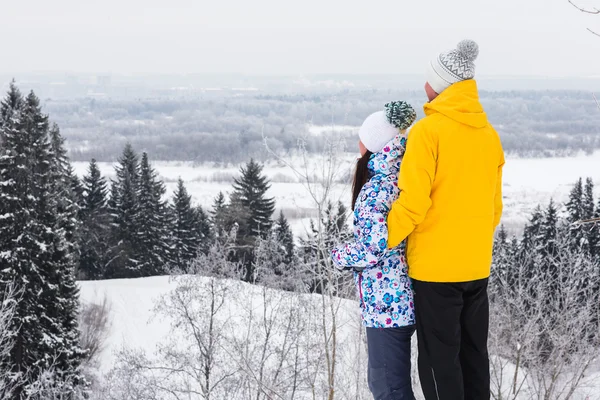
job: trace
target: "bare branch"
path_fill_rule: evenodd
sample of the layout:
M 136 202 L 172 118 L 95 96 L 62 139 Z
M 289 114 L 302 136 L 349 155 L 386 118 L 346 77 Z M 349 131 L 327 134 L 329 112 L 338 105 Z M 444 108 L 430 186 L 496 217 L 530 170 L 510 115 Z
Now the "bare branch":
M 600 37 L 600 33 L 597 32 L 592 30 L 593 29 L 587 28 L 586 28 L 589 32 L 599 37 Z
M 571 0 L 569 0 L 569 3 L 573 6 L 579 10 L 584 13 L 593 14 L 600 14 L 600 9 L 597 8 L 589 9 L 584 8 L 576 4 Z

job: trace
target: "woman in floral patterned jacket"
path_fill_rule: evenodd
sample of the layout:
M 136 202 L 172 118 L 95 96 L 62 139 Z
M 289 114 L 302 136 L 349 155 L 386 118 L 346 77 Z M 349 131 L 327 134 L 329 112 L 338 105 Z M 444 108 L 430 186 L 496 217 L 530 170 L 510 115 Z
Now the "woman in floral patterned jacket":
M 415 319 L 411 283 L 408 277 L 404 243 L 393 249 L 387 249 L 388 232 L 386 222 L 389 210 L 399 194 L 398 175 L 406 144 L 406 131 L 417 117 L 414 109 L 405 102 L 393 102 L 386 105 L 384 111 L 376 112 L 367 118 L 359 130 L 361 157 L 358 161 L 353 185 L 354 237 L 351 242 L 336 247 L 332 252 L 332 258 L 335 266 L 340 269 L 353 271 L 361 306 L 363 323 L 366 327 L 369 357 L 368 376 L 369 387 L 376 400 L 414 399 L 410 377 L 411 363 L 411 338 L 414 332 Z

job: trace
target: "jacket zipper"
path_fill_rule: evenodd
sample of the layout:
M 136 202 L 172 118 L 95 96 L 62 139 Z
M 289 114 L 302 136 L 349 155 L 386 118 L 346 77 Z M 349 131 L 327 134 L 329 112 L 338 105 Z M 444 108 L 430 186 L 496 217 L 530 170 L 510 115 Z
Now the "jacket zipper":
M 359 288 L 359 292 L 361 304 L 361 307 L 364 308 L 363 294 L 362 289 L 362 272 L 358 272 L 359 276 L 358 282 Z

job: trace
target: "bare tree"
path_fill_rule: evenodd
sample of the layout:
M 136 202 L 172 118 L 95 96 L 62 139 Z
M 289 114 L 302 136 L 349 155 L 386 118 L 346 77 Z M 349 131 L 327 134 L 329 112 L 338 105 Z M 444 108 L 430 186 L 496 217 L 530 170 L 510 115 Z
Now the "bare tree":
M 495 274 L 490 294 L 491 304 L 491 324 L 490 343 L 493 398 L 499 400 L 527 399 L 546 400 L 566 400 L 582 395 L 585 388 L 585 378 L 593 361 L 600 356 L 600 332 L 598 328 L 598 306 L 595 293 L 600 283 L 600 279 L 595 262 L 583 252 L 571 249 L 566 234 L 557 240 L 558 253 L 550 258 L 549 271 L 544 271 L 532 252 L 526 252 L 518 257 L 509 275 Z M 531 264 L 540 268 L 532 273 Z
M 110 325 L 110 305 L 105 294 L 100 301 L 96 303 L 92 302 L 81 304 L 81 309 L 79 314 L 80 342 L 83 349 L 86 350 L 86 358 L 85 363 L 89 367 L 97 367 L 99 363 L 99 357 L 105 347 L 105 343 L 108 337 Z
M 343 286 L 348 284 L 348 280 L 344 280 L 333 266 L 330 258 L 331 244 L 331 239 L 323 222 L 328 205 L 339 199 L 333 199 L 333 190 L 337 182 L 343 177 L 347 175 L 341 168 L 344 153 L 345 141 L 340 135 L 333 134 L 329 136 L 323 152 L 317 157 L 310 157 L 303 140 L 299 140 L 299 151 L 302 163 L 298 166 L 280 156 L 269 147 L 267 138 L 265 138 L 265 145 L 270 153 L 281 162 L 289 167 L 303 185 L 310 197 L 317 216 L 314 226 L 313 239 L 307 243 L 314 257 L 309 263 L 308 268 L 323 295 L 321 297 L 321 322 L 319 327 L 322 337 L 322 346 L 327 374 L 327 400 L 334 400 L 336 396 L 336 369 L 338 361 L 338 326 L 337 319 L 340 312 L 341 298 L 337 297 L 340 293 L 347 292 Z

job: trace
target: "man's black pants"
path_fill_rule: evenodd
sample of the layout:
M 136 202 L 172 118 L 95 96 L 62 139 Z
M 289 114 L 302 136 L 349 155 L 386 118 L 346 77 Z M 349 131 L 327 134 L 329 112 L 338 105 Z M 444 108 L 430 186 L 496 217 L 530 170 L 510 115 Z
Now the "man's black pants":
M 415 295 L 415 306 L 419 356 L 418 365 L 422 389 L 426 400 L 488 400 L 490 396 L 490 380 L 487 344 L 489 324 L 489 304 L 487 291 L 488 279 L 469 282 L 455 283 L 435 283 L 413 280 Z

